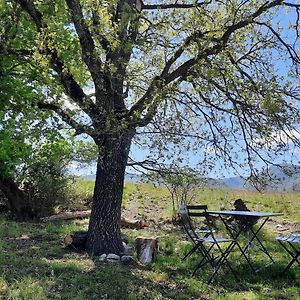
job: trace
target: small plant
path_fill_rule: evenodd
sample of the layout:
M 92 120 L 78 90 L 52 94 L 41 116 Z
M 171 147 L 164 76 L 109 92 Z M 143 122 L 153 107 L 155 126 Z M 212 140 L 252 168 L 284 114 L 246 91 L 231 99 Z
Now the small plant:
M 163 170 L 165 171 L 153 175 L 159 183 L 165 186 L 168 190 L 171 196 L 172 204 L 173 218 L 176 222 L 177 219 L 177 213 L 179 204 L 184 203 L 190 203 L 194 201 L 197 195 L 197 192 L 203 181 L 192 169 L 188 168 L 178 168 L 180 169 L 167 170 Z

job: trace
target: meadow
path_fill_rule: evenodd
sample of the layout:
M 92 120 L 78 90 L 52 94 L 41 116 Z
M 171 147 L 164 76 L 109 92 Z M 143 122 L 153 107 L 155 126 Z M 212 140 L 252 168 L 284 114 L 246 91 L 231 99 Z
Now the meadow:
M 208 189 L 199 190 L 196 203 L 208 204 L 210 209 L 232 208 L 232 201 L 237 198 L 243 198 L 250 209 L 277 212 L 282 212 L 284 216 L 273 218 L 263 230 L 262 236 L 276 263 L 258 274 L 252 273 L 237 252 L 232 253 L 230 260 L 240 279 L 238 283 L 226 269 L 222 269 L 211 285 L 206 284 L 209 269 L 200 270 L 192 279 L 191 273 L 199 258 L 197 253 L 183 262 L 181 258 L 190 250 L 190 244 L 180 226 L 174 225 L 170 222 L 172 211 L 171 201 L 167 190 L 148 184 L 126 183 L 122 208 L 125 214 L 132 217 L 146 217 L 152 221 L 150 226 L 141 230 L 123 229 L 132 245 L 137 236 L 156 236 L 159 241 L 159 251 L 153 263 L 146 267 L 135 261 L 129 265 L 101 261 L 96 257 L 89 257 L 85 252 L 75 252 L 64 248 L 63 237 L 71 231 L 87 230 L 88 219 L 70 221 L 21 223 L 9 220 L 4 216 L 0 216 L 0 299 L 167 299 L 300 299 L 300 267 L 295 265 L 285 276 L 277 276 L 290 259 L 275 240 L 276 235 L 281 232 L 295 232 L 300 230 L 300 193 L 268 193 L 262 194 L 254 192 Z M 91 196 L 93 183 L 81 181 L 76 183 L 77 194 L 74 200 L 82 194 L 86 200 Z M 254 251 L 255 262 L 259 265 L 265 260 L 264 255 Z

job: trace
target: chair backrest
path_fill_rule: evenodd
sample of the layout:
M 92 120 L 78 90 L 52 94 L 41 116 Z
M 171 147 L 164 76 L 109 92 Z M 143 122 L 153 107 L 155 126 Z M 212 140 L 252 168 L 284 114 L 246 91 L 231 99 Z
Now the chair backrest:
M 186 208 L 187 206 L 188 215 L 191 217 L 207 217 L 208 214 L 207 211 L 208 208 L 207 205 L 187 205 Z
M 180 204 L 179 207 L 179 212 L 181 219 L 182 224 L 185 230 L 191 239 L 198 238 L 198 234 L 195 232 L 195 228 L 193 223 L 191 219 L 191 217 L 206 217 L 207 215 L 207 205 L 192 205 Z
M 180 204 L 179 207 L 179 213 L 183 227 L 186 232 L 191 239 L 197 238 L 197 235 L 194 229 L 194 226 L 189 216 L 189 213 L 186 204 Z

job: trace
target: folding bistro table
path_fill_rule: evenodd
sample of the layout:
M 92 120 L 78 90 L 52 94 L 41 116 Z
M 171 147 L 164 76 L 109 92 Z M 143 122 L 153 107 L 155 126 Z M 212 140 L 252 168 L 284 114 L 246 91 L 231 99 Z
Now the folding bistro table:
M 247 252 L 254 241 L 258 243 L 260 250 L 270 259 L 270 263 L 267 264 L 266 267 L 275 262 L 272 257 L 265 247 L 260 239 L 259 240 L 258 234 L 269 219 L 271 217 L 280 216 L 284 214 L 280 213 L 267 212 L 245 211 L 229 211 L 225 210 L 223 211 L 206 211 L 211 215 L 215 215 L 219 216 L 226 228 L 230 235 L 236 242 L 237 246 L 241 252 L 241 254 L 246 260 L 249 265 L 253 271 L 257 273 L 257 272 L 261 271 L 261 268 L 255 269 L 250 260 L 250 256 L 247 256 Z M 234 227 L 229 224 L 229 219 L 225 218 L 226 216 L 242 218 L 243 220 L 242 225 L 237 228 Z M 246 246 L 242 247 L 239 241 L 240 236 L 243 231 L 248 231 L 250 234 Z M 253 228 L 253 221 L 260 219 L 264 219 L 260 226 L 256 229 Z

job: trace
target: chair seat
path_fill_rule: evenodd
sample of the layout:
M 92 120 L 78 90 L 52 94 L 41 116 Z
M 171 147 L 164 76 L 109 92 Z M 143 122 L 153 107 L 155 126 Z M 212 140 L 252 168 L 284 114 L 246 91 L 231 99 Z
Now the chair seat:
M 202 237 L 200 238 L 195 238 L 196 241 L 199 242 L 213 243 L 230 242 L 233 240 L 221 237 Z
M 294 243 L 300 243 L 300 235 L 289 235 L 287 236 L 278 236 L 276 239 L 276 240 L 281 241 L 289 242 Z
M 195 229 L 195 232 L 198 233 L 214 233 L 215 231 L 216 230 L 208 229 Z

